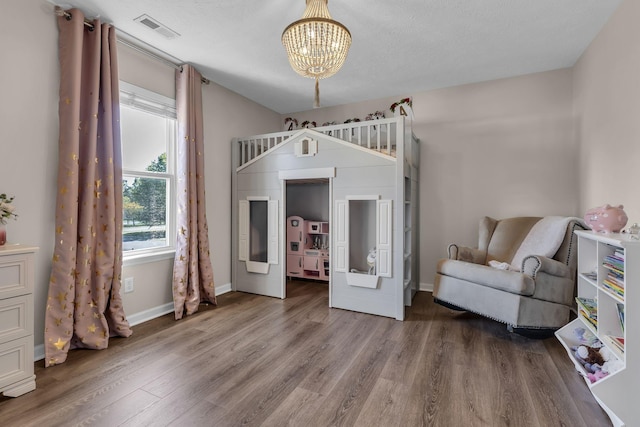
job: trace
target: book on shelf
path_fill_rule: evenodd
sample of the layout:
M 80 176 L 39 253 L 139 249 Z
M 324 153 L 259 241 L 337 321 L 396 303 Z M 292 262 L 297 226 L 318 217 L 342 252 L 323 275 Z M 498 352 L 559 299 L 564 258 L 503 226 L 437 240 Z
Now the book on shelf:
M 603 262 L 603 267 L 611 272 L 615 273 L 617 275 L 621 278 L 625 277 L 624 276 L 624 270 L 612 264 L 607 262 Z
M 582 318 L 594 328 L 597 330 L 597 326 L 598 322 L 597 323 L 597 318 L 594 318 L 590 317 L 588 313 L 586 312 L 581 308 L 580 307 L 579 312 Z
M 604 261 L 607 265 L 608 264 L 621 271 L 624 271 L 624 259 L 619 257 L 615 255 L 608 255 L 610 256 L 605 256 Z
M 622 331 L 623 333 L 625 329 L 625 321 L 624 308 L 624 304 L 620 303 L 617 303 L 617 308 L 618 316 L 619 318 Z
M 625 259 L 625 254 L 623 249 L 616 249 L 614 252 L 613 256 L 618 259 L 622 261 L 626 260 Z
M 591 272 L 586 272 L 582 273 L 587 279 L 594 280 L 594 281 L 597 280 L 597 272 L 593 271 Z
M 607 289 L 608 290 L 615 295 L 616 295 L 622 298 L 624 297 L 624 288 L 623 288 L 619 286 L 607 279 L 605 279 L 602 283 L 603 288 Z
M 587 314 L 588 317 L 597 320 L 597 303 L 595 299 L 589 298 L 580 297 L 576 297 L 575 299 L 580 309 Z
M 625 347 L 625 340 L 623 337 L 619 337 L 611 335 L 606 335 L 606 337 L 607 341 L 620 351 L 624 353 Z
M 619 277 L 612 273 L 609 273 L 606 278 L 607 279 L 611 282 L 622 288 L 624 288 L 624 279 Z
M 621 291 L 624 291 L 624 286 L 622 285 L 620 285 L 620 283 L 611 279 L 611 278 L 608 277 L 604 279 L 603 282 L 605 282 L 615 289 L 617 289 Z

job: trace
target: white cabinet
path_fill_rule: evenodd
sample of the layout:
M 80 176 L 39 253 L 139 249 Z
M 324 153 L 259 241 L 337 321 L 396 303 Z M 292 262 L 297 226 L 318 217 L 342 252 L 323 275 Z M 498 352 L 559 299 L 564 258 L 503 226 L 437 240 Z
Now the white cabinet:
M 0 393 L 10 397 L 17 397 L 36 388 L 34 370 L 33 307 L 34 267 L 36 248 L 22 245 L 9 245 L 0 246 Z
M 580 310 L 577 318 L 556 332 L 557 337 L 563 345 L 572 359 L 579 373 L 583 375 L 588 386 L 596 399 L 608 414 L 615 426 L 634 425 L 640 418 L 640 406 L 637 401 L 640 390 L 640 311 L 640 241 L 626 234 L 602 234 L 589 231 L 576 231 L 578 244 L 578 269 L 577 288 L 578 298 L 593 302 L 592 319 L 588 319 L 584 309 Z M 598 340 L 594 346 L 603 345 L 609 349 L 618 367 L 616 371 L 598 379 L 589 377 L 586 369 L 574 355 L 574 348 L 585 341 L 585 338 L 594 337 Z M 624 340 L 624 345 L 621 349 L 613 343 L 616 338 Z

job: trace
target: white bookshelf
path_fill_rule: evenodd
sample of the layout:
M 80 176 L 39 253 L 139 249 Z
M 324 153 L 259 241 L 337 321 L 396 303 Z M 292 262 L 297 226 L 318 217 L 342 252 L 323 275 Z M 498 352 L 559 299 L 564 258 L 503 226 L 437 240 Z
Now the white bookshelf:
M 636 309 L 640 303 L 640 241 L 629 235 L 616 233 L 606 234 L 576 230 L 578 246 L 577 283 L 577 295 L 583 298 L 595 299 L 597 310 L 597 324 L 594 326 L 581 315 L 555 333 L 557 337 L 564 347 L 596 399 L 609 416 L 614 426 L 634 425 L 640 418 L 640 406 L 637 401 L 640 390 L 640 332 L 640 310 Z M 575 332 L 579 328 L 583 328 L 596 336 L 613 354 L 621 363 L 621 369 L 592 383 L 587 377 L 587 372 L 574 356 L 571 348 L 581 344 Z M 623 296 L 607 288 L 604 283 L 610 271 L 605 267 L 606 257 L 613 255 L 616 251 L 624 256 L 623 267 Z M 625 342 L 624 351 L 619 350 L 610 340 L 611 336 L 623 337 Z M 620 319 L 618 305 L 624 306 L 624 328 Z

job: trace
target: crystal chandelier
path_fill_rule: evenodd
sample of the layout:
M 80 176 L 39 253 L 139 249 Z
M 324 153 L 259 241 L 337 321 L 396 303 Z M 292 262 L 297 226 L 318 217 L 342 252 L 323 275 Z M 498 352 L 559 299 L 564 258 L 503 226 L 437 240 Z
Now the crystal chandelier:
M 346 58 L 351 42 L 351 34 L 345 26 L 331 18 L 328 8 L 328 0 L 306 0 L 306 9 L 301 19 L 290 24 L 284 31 L 282 35 L 282 42 L 286 50 L 292 68 L 300 75 L 315 79 L 315 100 L 314 107 L 319 107 L 319 79 L 330 77 L 340 69 Z

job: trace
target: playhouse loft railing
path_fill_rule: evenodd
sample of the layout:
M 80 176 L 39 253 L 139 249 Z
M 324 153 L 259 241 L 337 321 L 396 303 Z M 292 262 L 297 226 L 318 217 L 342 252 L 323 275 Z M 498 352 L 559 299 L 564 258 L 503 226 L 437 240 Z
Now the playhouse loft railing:
M 313 130 L 365 148 L 371 149 L 387 155 L 395 157 L 396 142 L 402 138 L 399 128 L 401 118 L 392 118 L 340 124 L 313 128 Z M 235 167 L 240 167 L 276 147 L 300 131 L 301 129 L 253 136 L 236 140 L 238 146 L 233 148 L 239 150 L 239 164 Z

